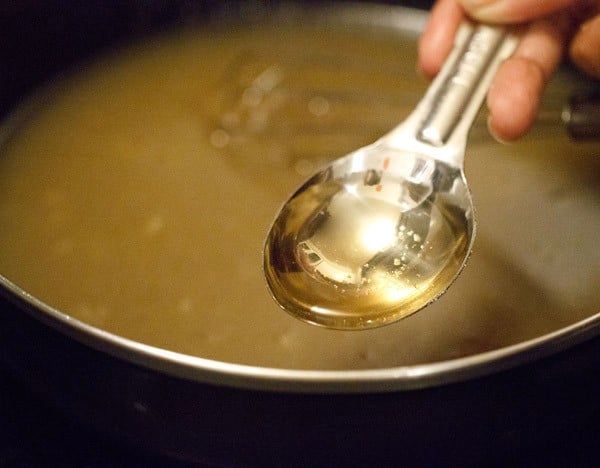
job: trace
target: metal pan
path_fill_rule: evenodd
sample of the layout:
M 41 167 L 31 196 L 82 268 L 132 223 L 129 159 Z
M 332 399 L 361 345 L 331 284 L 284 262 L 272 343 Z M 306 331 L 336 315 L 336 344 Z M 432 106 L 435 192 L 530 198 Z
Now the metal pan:
M 417 364 L 349 370 L 301 370 L 226 362 L 188 355 L 125 338 L 77 320 L 35 298 L 6 277 L 1 277 L 0 360 L 3 366 L 45 398 L 71 414 L 117 436 L 153 451 L 186 460 L 229 465 L 344 463 L 361 464 L 431 464 L 443 459 L 448 463 L 461 463 L 467 455 L 474 462 L 503 459 L 505 453 L 518 454 L 525 447 L 542 447 L 568 433 L 600 409 L 597 399 L 600 383 L 596 370 L 600 362 L 600 313 L 585 313 L 537 336 L 475 354 Z M 44 77 L 56 71 L 54 61 L 67 64 L 111 43 L 115 36 L 125 40 L 189 18 L 208 17 L 229 21 L 240 12 L 260 24 L 260 18 L 281 14 L 278 3 L 233 2 L 224 6 L 213 2 L 199 2 L 194 13 L 158 2 L 143 15 L 136 13 L 123 22 L 124 12 L 100 9 L 105 14 L 94 19 L 94 36 L 87 45 L 73 45 L 59 60 L 41 59 L 30 67 L 16 67 L 15 73 L 28 78 L 7 88 L 3 101 L 5 112 Z M 404 7 L 333 2 L 323 8 L 295 4 L 293 21 L 314 21 L 314 17 L 351 25 L 361 23 L 395 29 L 414 40 L 424 23 L 425 13 Z M 569 95 L 573 87 L 586 87 L 581 77 L 558 77 L 555 94 L 560 98 Z M 557 130 L 556 126 L 541 127 L 522 148 L 538 146 Z M 81 37 L 81 12 L 77 12 L 74 33 L 61 38 L 67 45 Z M 581 171 L 592 173 L 597 167 L 586 148 Z M 563 166 L 557 158 L 548 157 L 545 164 Z M 61 4 L 48 11 L 61 14 Z M 597 188 L 590 184 L 589 193 L 598 195 Z M 590 272 L 597 269 L 591 254 Z M 15 18 L 32 12 L 13 12 Z

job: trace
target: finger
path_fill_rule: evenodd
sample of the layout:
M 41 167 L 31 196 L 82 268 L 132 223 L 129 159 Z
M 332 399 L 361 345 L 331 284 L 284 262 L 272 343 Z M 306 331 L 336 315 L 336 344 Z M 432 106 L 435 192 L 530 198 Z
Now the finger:
M 439 71 L 444 61 L 450 52 L 453 44 L 454 37 L 461 21 L 464 17 L 464 13 L 461 7 L 457 4 L 455 0 L 438 0 L 431 11 L 428 22 L 421 36 L 418 47 L 419 55 L 419 60 L 418 67 L 423 74 L 430 78 L 434 77 Z
M 542 93 L 546 84 L 562 59 L 566 42 L 570 29 L 570 18 L 562 15 L 554 15 L 531 23 L 512 57 L 506 60 L 498 70 L 488 94 L 487 103 L 489 114 L 488 124 L 491 132 L 497 139 L 508 141 L 519 138 L 527 132 L 535 121 Z
M 524 135 L 533 125 L 539 107 L 540 97 L 545 83 L 544 78 L 538 67 L 529 61 L 512 57 L 501 66 L 488 93 L 487 104 L 489 113 L 488 120 L 488 126 L 490 133 L 499 141 L 512 141 Z
M 559 11 L 576 4 L 579 0 L 457 0 L 471 17 L 484 22 L 501 23 L 511 23 L 524 22 Z
M 600 14 L 583 23 L 574 36 L 570 46 L 570 54 L 571 58 L 576 65 L 585 72 L 594 77 L 600 78 Z

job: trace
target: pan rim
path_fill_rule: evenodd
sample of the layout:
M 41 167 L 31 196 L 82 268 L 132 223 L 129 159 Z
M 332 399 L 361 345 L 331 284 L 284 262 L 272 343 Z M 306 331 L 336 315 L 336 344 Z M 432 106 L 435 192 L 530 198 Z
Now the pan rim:
M 174 377 L 206 384 L 252 390 L 310 394 L 324 394 L 389 393 L 422 389 L 470 380 L 496 373 L 545 358 L 597 336 L 600 332 L 600 312 L 565 327 L 522 342 L 481 353 L 453 359 L 435 362 L 375 369 L 349 370 L 309 370 L 276 368 L 224 362 L 171 351 L 135 341 L 95 327 L 72 317 L 48 305 L 0 275 L 0 296 L 37 320 L 82 344 L 121 360 Z

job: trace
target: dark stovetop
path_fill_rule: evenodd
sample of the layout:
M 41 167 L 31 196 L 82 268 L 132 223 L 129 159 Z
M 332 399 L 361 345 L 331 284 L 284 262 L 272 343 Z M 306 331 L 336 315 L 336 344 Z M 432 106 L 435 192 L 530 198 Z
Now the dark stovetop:
M 99 433 L 90 428 L 72 420 L 56 411 L 5 372 L 0 369 L 0 468 L 74 467 L 97 468 L 130 467 L 159 468 L 187 468 L 189 464 L 145 453 L 138 449 Z
M 116 467 L 173 468 L 187 468 L 194 465 L 149 454 L 109 437 L 70 419 L 52 408 L 4 371 L 0 369 L 0 468 L 71 467 L 100 468 Z M 600 421 L 595 419 L 582 422 L 580 430 L 574 432 L 567 438 L 540 451 L 529 453 L 516 459 L 505 454 L 500 457 L 491 456 L 489 466 L 506 466 L 507 457 L 511 466 L 580 467 L 597 466 L 600 461 L 598 454 L 600 435 Z M 468 466 L 469 457 L 466 453 L 464 466 Z M 441 458 L 439 466 L 446 466 Z M 494 463 L 501 458 L 502 462 Z

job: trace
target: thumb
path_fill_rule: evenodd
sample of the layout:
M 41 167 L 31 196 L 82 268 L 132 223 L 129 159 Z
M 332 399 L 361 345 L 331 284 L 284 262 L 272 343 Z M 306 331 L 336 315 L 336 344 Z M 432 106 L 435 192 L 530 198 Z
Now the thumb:
M 481 21 L 495 23 L 518 23 L 528 21 L 557 11 L 571 6 L 579 0 L 458 0 L 470 17 Z

